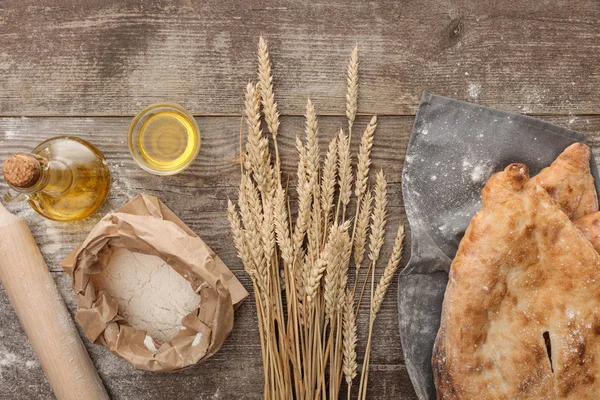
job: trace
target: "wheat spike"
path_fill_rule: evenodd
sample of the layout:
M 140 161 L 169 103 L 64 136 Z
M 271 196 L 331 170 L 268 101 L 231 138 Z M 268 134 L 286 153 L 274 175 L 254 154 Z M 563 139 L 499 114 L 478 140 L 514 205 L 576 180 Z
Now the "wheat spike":
M 305 289 L 308 303 L 313 304 L 322 278 L 324 273 L 327 268 L 329 263 L 334 264 L 337 262 L 335 259 L 340 250 L 344 248 L 344 243 L 349 241 L 348 231 L 349 227 L 349 222 L 347 221 L 341 225 L 334 224 L 330 229 L 327 242 L 317 262 L 313 264 L 310 271 Z M 333 303 L 333 296 L 330 300 L 330 308 Z M 329 294 L 332 295 L 331 289 L 336 287 L 332 285 Z M 330 268 L 335 269 L 336 265 L 331 265 Z
M 387 220 L 387 183 L 383 171 L 378 171 L 376 179 L 376 185 L 374 191 L 375 204 L 371 220 L 371 227 L 369 246 L 369 259 L 375 263 L 379 258 L 380 252 L 384 239 L 385 227 Z
M 290 266 L 293 264 L 293 250 L 291 242 L 289 227 L 287 207 L 286 204 L 286 191 L 280 186 L 278 186 L 275 194 L 274 205 L 274 220 L 277 244 L 280 250 L 283 261 Z
M 342 344 L 343 348 L 343 370 L 347 385 L 352 386 L 352 381 L 357 375 L 356 347 L 357 337 L 357 329 L 354 308 L 354 297 L 351 290 L 347 289 L 344 303 L 343 318 L 342 322 L 343 326 L 343 340 Z
M 347 288 L 348 280 L 348 274 L 349 266 L 352 250 L 352 244 L 350 240 L 343 243 L 343 246 L 340 250 L 340 256 L 341 260 L 340 263 L 341 267 L 340 268 L 338 277 L 337 296 L 337 300 L 335 306 L 335 311 L 339 312 L 343 312 L 344 305 L 345 299 L 345 292 Z
M 297 170 L 298 184 L 297 188 L 299 205 L 298 208 L 298 213 L 293 238 L 294 251 L 297 256 L 298 252 L 303 243 L 310 220 L 310 215 L 312 195 L 311 190 L 312 186 L 312 182 L 310 181 L 306 172 L 307 158 L 307 154 L 306 149 L 298 137 L 296 139 L 296 144 L 299 155 L 298 169 Z
M 327 255 L 327 262 L 325 280 L 325 288 L 324 292 L 326 311 L 326 315 L 332 317 L 333 313 L 340 310 L 340 298 L 344 295 L 345 285 L 342 287 L 340 282 L 347 281 L 348 259 L 347 254 L 350 247 L 350 239 L 348 233 L 349 221 L 346 221 L 341 227 L 340 234 L 335 237 L 336 241 Z
M 245 229 L 244 234 L 257 271 L 258 283 L 262 286 L 267 284 L 267 268 L 264 256 L 264 247 L 261 242 L 261 232 L 263 221 L 263 212 L 258 193 L 256 188 L 247 173 L 243 173 L 241 179 L 239 198 L 239 203 L 241 218 Z
M 347 83 L 346 106 L 346 114 L 348 121 L 350 135 L 351 133 L 353 124 L 355 120 L 357 110 L 358 94 L 358 49 L 356 46 L 352 51 L 348 66 Z
M 305 294 L 305 290 L 309 277 L 309 272 L 310 264 L 309 266 L 308 256 L 302 248 L 296 262 L 296 266 L 294 270 L 295 283 L 297 294 L 299 300 L 303 299 Z
M 383 302 L 385 295 L 398 268 L 402 256 L 404 236 L 404 224 L 401 222 L 396 235 L 392 252 L 392 254 L 381 278 L 376 288 L 371 309 L 371 319 L 374 320 Z
M 246 120 L 248 127 L 248 138 L 246 146 L 247 155 L 244 162 L 246 170 L 251 171 L 259 189 L 264 197 L 270 197 L 273 189 L 273 181 L 274 171 L 270 164 L 270 158 L 268 140 L 263 136 L 261 127 L 260 116 L 260 100 L 255 86 L 250 82 L 247 86 L 245 96 L 245 108 Z
M 267 43 L 261 35 L 259 41 L 258 52 L 259 70 L 258 75 L 259 81 L 260 95 L 264 112 L 265 120 L 267 123 L 268 128 L 275 139 L 278 135 L 279 123 L 279 116 L 277 104 L 274 99 L 273 85 L 272 81 L 271 64 L 269 56 Z
M 339 182 L 340 194 L 339 194 L 341 203 L 346 207 L 349 203 L 352 190 L 352 170 L 349 137 L 341 129 L 338 138 L 338 164 Z
M 237 251 L 238 256 L 241 260 L 247 273 L 253 277 L 256 272 L 256 269 L 252 261 L 252 257 L 247 242 L 246 242 L 239 215 L 232 201 L 228 199 L 228 219 L 230 223 L 233 238 Z
M 370 218 L 371 214 L 373 197 L 371 191 L 367 191 L 360 204 L 360 208 L 356 224 L 354 247 L 354 261 L 356 269 L 356 275 L 357 277 L 364 258 Z
M 371 161 L 370 154 L 374 139 L 374 135 L 377 125 L 377 117 L 373 116 L 370 121 L 363 134 L 358 154 L 355 190 L 356 199 L 361 199 L 366 192 Z
M 306 168 L 308 177 L 318 183 L 318 175 L 320 163 L 320 152 L 318 144 L 318 128 L 316 112 L 313 104 L 309 98 L 307 101 L 305 119 L 306 117 L 305 130 L 307 142 L 306 145 L 307 153 Z
M 275 245 L 276 241 L 275 234 L 274 211 L 274 207 L 272 198 L 264 198 L 263 217 L 263 221 L 261 229 L 261 237 L 264 249 L 265 259 L 270 262 L 275 250 Z
M 330 141 L 328 151 L 325 158 L 321 180 L 321 188 L 320 192 L 321 198 L 321 206 L 323 217 L 325 220 L 325 225 L 328 226 L 331 213 L 334 204 L 335 186 L 337 178 L 337 171 L 338 165 L 337 161 L 338 157 L 338 152 L 337 145 L 338 147 L 337 137 L 335 137 Z
M 341 265 L 338 261 L 339 257 L 334 253 L 339 250 L 339 244 L 336 244 L 335 249 L 327 254 L 326 270 L 324 278 L 324 292 L 326 315 L 330 318 L 332 318 L 333 313 L 336 308 L 336 304 L 338 296 L 338 282 Z
M 319 205 L 313 203 L 311 212 L 310 213 L 309 226 L 307 231 L 308 245 L 308 254 L 310 262 L 315 262 L 319 255 L 320 246 L 319 235 L 320 228 L 319 225 L 321 221 L 320 220 L 319 214 L 316 209 Z

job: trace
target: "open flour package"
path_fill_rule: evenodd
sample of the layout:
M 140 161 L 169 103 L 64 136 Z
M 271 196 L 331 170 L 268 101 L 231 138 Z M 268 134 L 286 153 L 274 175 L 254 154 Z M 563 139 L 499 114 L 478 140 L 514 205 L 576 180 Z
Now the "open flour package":
M 436 399 L 431 361 L 433 345 L 440 323 L 440 318 L 449 269 L 461 239 L 471 219 L 481 207 L 481 191 L 490 176 L 512 163 L 527 164 L 531 177 L 550 165 L 565 148 L 576 142 L 588 142 L 583 134 L 526 116 L 504 112 L 477 105 L 424 93 L 415 122 L 407 151 L 403 174 L 402 189 L 406 211 L 411 230 L 411 259 L 399 278 L 399 315 L 400 331 L 406 366 L 419 399 Z M 599 180 L 596 165 L 592 156 L 591 170 L 598 191 Z
M 159 200 L 153 196 L 139 195 L 119 210 L 105 216 L 96 226 L 82 244 L 63 260 L 63 269 L 73 277 L 73 286 L 78 302 L 77 320 L 87 337 L 96 344 L 101 344 L 128 361 L 138 369 L 154 371 L 172 371 L 195 364 L 213 354 L 220 348 L 233 327 L 234 310 L 248 294 L 238 280 L 210 248 Z

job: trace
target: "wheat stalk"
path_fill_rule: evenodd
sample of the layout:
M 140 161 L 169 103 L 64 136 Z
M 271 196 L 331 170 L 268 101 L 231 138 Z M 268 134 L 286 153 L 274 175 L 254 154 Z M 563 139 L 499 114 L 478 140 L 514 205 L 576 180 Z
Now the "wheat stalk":
M 263 221 L 263 217 L 262 208 L 256 188 L 247 173 L 242 173 L 241 184 L 239 195 L 239 203 L 241 218 L 244 228 L 244 234 L 253 260 L 256 267 L 257 279 L 257 284 L 265 289 L 268 283 L 267 278 L 268 267 L 265 265 L 266 261 L 264 255 L 264 248 L 261 242 L 260 232 Z
M 293 249 L 291 241 L 290 234 L 286 201 L 286 194 L 284 189 L 279 185 L 275 193 L 274 208 L 274 220 L 277 243 L 280 250 L 281 256 L 285 263 L 290 266 L 293 264 Z
M 274 95 L 271 68 L 271 62 L 269 56 L 267 43 L 261 36 L 259 39 L 258 51 L 259 69 L 258 76 L 261 99 L 267 125 L 269 130 L 274 137 L 277 137 L 280 123 L 279 118 L 278 106 L 274 99 Z
M 259 38 L 258 55 L 258 76 L 259 82 L 258 86 L 265 119 L 268 128 L 273 137 L 275 152 L 275 164 L 274 173 L 279 183 L 281 183 L 281 169 L 279 152 L 277 139 L 280 125 L 278 107 L 274 96 L 273 83 L 273 79 L 271 71 L 271 64 L 266 41 L 261 37 Z
M 237 249 L 238 256 L 242 261 L 246 272 L 254 278 L 256 273 L 256 268 L 253 263 L 252 256 L 244 235 L 239 215 L 232 201 L 228 199 L 228 217 L 231 227 L 234 243 Z
M 266 197 L 269 197 L 273 188 L 273 177 L 274 173 L 270 164 L 270 160 L 268 140 L 263 136 L 260 121 L 260 104 L 259 95 L 254 85 L 250 83 L 246 87 L 245 104 L 246 121 L 248 126 L 248 138 L 246 147 L 247 157 L 245 157 L 245 168 L 253 173 L 253 177 L 256 182 L 259 189 Z
M 387 182 L 384 174 L 382 170 L 377 173 L 374 193 L 375 205 L 373 210 L 371 226 L 371 230 L 369 238 L 369 257 L 371 261 L 375 263 L 379 258 L 380 252 L 384 241 L 385 227 L 387 220 Z
M 400 223 L 395 239 L 391 257 L 377 286 L 373 299 L 373 303 L 371 307 L 371 319 L 374 320 L 379 311 L 384 299 L 385 295 L 398 268 L 402 256 L 404 237 L 404 227 L 403 223 Z
M 357 336 L 357 331 L 356 320 L 354 310 L 354 296 L 352 291 L 346 289 L 346 294 L 344 303 L 343 322 L 343 370 L 348 388 L 348 400 L 350 400 L 352 382 L 357 374 L 356 348 Z
M 333 208 L 334 203 L 335 187 L 337 178 L 338 164 L 338 144 L 337 137 L 335 137 L 330 141 L 323 168 L 321 187 L 321 207 L 325 226 L 329 226 L 331 212 Z
M 402 256 L 404 237 L 404 226 L 401 221 L 396 235 L 391 255 L 387 265 L 371 299 L 371 308 L 368 338 L 362 370 L 361 376 L 361 380 L 359 388 L 359 399 L 365 400 L 368 383 L 368 374 L 370 359 L 373 330 L 374 323 L 377 315 L 380 309 L 388 289 L 397 270 Z
M 369 228 L 369 224 L 371 213 L 373 197 L 371 192 L 367 191 L 360 205 L 360 209 L 357 217 L 355 234 L 353 259 L 355 264 L 356 276 L 358 279 L 358 273 L 361 267 L 365 254 L 367 237 Z
M 307 151 L 306 164 L 307 173 L 308 177 L 318 183 L 318 174 L 320 166 L 320 152 L 318 144 L 318 126 L 315 108 L 310 99 L 307 100 L 305 119 L 306 118 L 305 128 L 306 138 L 306 147 Z
M 351 138 L 352 128 L 356 116 L 358 99 L 358 49 L 356 46 L 352 51 L 348 66 L 347 79 L 346 108 L 346 115 L 348 120 L 349 132 Z
M 274 211 L 274 207 L 272 199 L 264 199 L 263 216 L 263 223 L 261 227 L 261 237 L 264 249 L 265 259 L 268 261 L 270 261 L 274 254 L 275 250 L 275 245 L 276 241 L 275 236 Z
M 366 192 L 371 161 L 370 154 L 374 139 L 374 133 L 377 126 L 377 117 L 373 116 L 366 128 L 361 139 L 361 143 L 359 149 L 357 161 L 357 167 L 355 189 L 355 194 L 357 199 L 361 199 Z
M 376 180 L 376 184 L 374 190 L 374 195 L 375 203 L 371 219 L 369 242 L 369 257 L 370 261 L 368 270 L 359 297 L 357 308 L 358 310 L 362 301 L 365 289 L 369 279 L 369 273 L 372 272 L 372 285 L 374 285 L 374 269 L 380 255 L 380 252 L 384 242 L 385 228 L 387 221 L 387 182 L 384 174 L 381 170 L 377 173 Z M 373 290 L 371 290 L 371 297 L 373 294 Z
M 294 254 L 298 254 L 303 243 L 310 220 L 310 215 L 312 195 L 311 189 L 312 187 L 312 183 L 308 178 L 306 171 L 307 157 L 306 149 L 298 137 L 296 139 L 296 145 L 299 155 L 299 159 L 297 172 L 298 184 L 297 188 L 299 203 L 295 230 L 293 236 Z
M 331 229 L 328 241 L 322 254 L 325 254 L 324 262 L 327 273 L 325 276 L 325 288 L 324 292 L 325 302 L 325 314 L 331 317 L 336 308 L 339 294 L 339 275 L 343 266 L 345 252 L 350 243 L 350 238 L 348 234 L 348 230 L 351 222 L 347 221 L 340 225 L 334 225 Z M 314 287 L 316 281 L 311 281 L 311 285 Z
M 341 129 L 338 135 L 338 170 L 339 178 L 338 182 L 339 186 L 339 201 L 343 206 L 344 211 L 349 203 L 352 190 L 352 182 L 353 178 L 351 161 L 349 137 Z M 342 213 L 342 219 L 344 219 L 344 213 Z M 338 206 L 338 213 L 339 211 L 339 204 Z

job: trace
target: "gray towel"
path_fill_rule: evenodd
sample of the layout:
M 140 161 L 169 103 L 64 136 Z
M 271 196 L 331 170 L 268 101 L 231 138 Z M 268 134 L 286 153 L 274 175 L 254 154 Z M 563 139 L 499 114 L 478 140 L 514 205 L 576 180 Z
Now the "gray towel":
M 436 399 L 431 363 L 432 348 L 439 326 L 442 303 L 447 282 L 447 273 L 462 237 L 472 217 L 481 207 L 480 191 L 492 173 L 503 170 L 508 164 L 516 162 L 527 164 L 532 177 L 549 164 L 569 145 L 576 142 L 588 142 L 583 134 L 536 119 L 522 115 L 504 112 L 477 105 L 437 96 L 425 92 L 422 97 L 407 151 L 403 174 L 402 191 L 411 232 L 411 258 L 407 266 L 400 274 L 398 299 L 400 332 L 406 367 L 419 399 Z M 592 158 L 591 167 L 598 191 L 599 183 L 596 165 Z

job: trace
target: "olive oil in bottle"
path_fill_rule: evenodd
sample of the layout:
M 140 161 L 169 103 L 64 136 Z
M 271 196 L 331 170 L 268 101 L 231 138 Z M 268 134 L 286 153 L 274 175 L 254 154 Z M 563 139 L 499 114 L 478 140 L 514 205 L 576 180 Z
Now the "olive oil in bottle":
M 96 147 L 84 140 L 74 137 L 63 136 L 50 139 L 40 144 L 30 153 L 23 153 L 12 156 L 5 163 L 2 170 L 10 189 L 4 196 L 4 200 L 10 202 L 27 200 L 32 208 L 41 215 L 49 219 L 59 221 L 77 221 L 90 215 L 102 205 L 109 194 L 111 183 L 110 173 L 103 155 Z
M 129 136 L 129 144 L 133 157 L 140 166 L 150 172 L 160 175 L 170 175 L 181 171 L 190 165 L 197 156 L 200 145 L 200 134 L 198 126 L 194 118 L 182 108 L 174 104 L 163 103 L 149 107 L 140 113 L 131 124 Z

